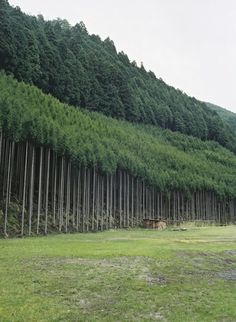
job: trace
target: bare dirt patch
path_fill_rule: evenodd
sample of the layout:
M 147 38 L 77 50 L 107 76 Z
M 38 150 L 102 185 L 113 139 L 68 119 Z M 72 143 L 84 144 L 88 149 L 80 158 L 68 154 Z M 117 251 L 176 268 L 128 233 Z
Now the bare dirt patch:
M 162 275 L 156 275 L 152 274 L 149 268 L 148 267 L 144 267 L 142 270 L 141 274 L 139 275 L 139 279 L 144 280 L 147 284 L 152 285 L 165 285 L 166 283 L 166 278 Z
M 236 258 L 236 250 L 226 250 L 224 253 L 228 255 L 235 256 Z
M 141 269 L 147 265 L 154 264 L 158 264 L 156 260 L 148 257 L 139 256 L 135 257 L 127 257 L 122 257 L 113 258 L 99 259 L 77 258 L 66 257 L 58 258 L 36 258 L 28 264 L 33 265 L 40 268 L 47 267 L 51 266 L 52 267 L 56 266 L 73 265 L 93 267 L 100 268 L 98 267 L 111 268 L 116 268 L 124 270 L 129 269 Z
M 218 273 L 218 277 L 222 278 L 223 280 L 232 281 L 236 281 L 236 269 L 234 270 L 232 270 L 220 272 Z
M 161 313 L 157 312 L 153 312 L 155 313 L 150 313 L 150 317 L 152 320 L 156 320 L 163 321 L 166 319 L 164 317 Z

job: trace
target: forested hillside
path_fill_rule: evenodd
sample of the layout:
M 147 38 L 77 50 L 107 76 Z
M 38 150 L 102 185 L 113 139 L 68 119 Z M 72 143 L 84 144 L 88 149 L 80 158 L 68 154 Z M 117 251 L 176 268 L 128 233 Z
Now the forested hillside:
M 141 224 L 144 218 L 167 218 L 171 223 L 186 220 L 201 220 L 227 223 L 235 221 L 236 211 L 236 159 L 235 155 L 215 142 L 204 142 L 198 139 L 148 125 L 139 125 L 113 119 L 94 112 L 78 109 L 61 103 L 50 95 L 45 95 L 36 87 L 20 83 L 1 72 L 0 77 L 0 234 L 6 235 L 44 233 L 51 231 L 94 231 L 118 227 L 133 227 Z
M 131 62 L 126 54 L 122 52 L 118 53 L 113 42 L 109 39 L 102 41 L 99 36 L 89 35 L 84 24 L 79 23 L 72 27 L 66 20 L 45 21 L 42 16 L 35 17 L 26 15 L 18 8 L 11 7 L 6 0 L 0 0 L 0 68 L 13 75 L 19 80 L 35 85 L 45 92 L 53 95 L 63 102 L 92 111 L 97 111 L 109 116 L 134 122 L 155 125 L 175 131 L 194 136 L 206 140 L 214 140 L 233 151 L 236 151 L 236 140 L 230 129 L 224 124 L 217 114 L 210 109 L 203 103 L 166 84 L 155 76 L 153 72 L 147 72 L 143 66 L 139 67 L 135 62 Z
M 226 124 L 230 127 L 232 131 L 236 134 L 236 114 L 224 108 L 210 103 L 206 103 L 208 107 L 209 107 L 213 110 L 217 112 L 217 113 Z
M 215 142 L 203 142 L 199 139 L 172 132 L 168 130 L 162 130 L 156 127 L 144 125 L 136 125 L 106 117 L 98 113 L 83 111 L 63 104 L 51 96 L 45 95 L 37 88 L 23 83 L 19 83 L 10 77 L 0 73 L 0 124 L 6 136 L 16 142 L 23 141 L 28 141 L 36 145 L 42 145 L 50 148 L 60 155 L 67 157 L 77 166 L 81 165 L 91 168 L 95 167 L 103 173 L 114 173 L 118 169 L 127 171 L 131 174 L 145 180 L 147 184 L 154 185 L 162 191 L 179 190 L 189 192 L 197 190 L 213 190 L 221 196 L 236 196 L 236 158 L 234 154 L 223 148 Z

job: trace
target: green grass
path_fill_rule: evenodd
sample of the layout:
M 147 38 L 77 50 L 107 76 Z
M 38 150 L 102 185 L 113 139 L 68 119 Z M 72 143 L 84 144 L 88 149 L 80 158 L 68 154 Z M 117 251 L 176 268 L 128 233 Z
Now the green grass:
M 191 227 L 186 231 L 173 231 L 169 230 L 161 232 L 140 230 L 120 231 L 110 231 L 98 233 L 59 235 L 44 237 L 4 240 L 0 240 L 0 322 L 43 321 L 108 321 L 198 321 L 236 321 L 236 226 L 228 227 Z

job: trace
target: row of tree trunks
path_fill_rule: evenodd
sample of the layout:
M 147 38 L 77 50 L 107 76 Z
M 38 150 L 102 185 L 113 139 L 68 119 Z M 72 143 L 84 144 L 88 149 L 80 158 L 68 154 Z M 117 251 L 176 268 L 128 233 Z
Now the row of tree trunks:
M 0 131 L 0 233 L 7 236 L 13 232 L 13 226 L 18 228 L 18 233 L 22 235 L 45 234 L 51 231 L 68 232 L 75 231 L 82 232 L 103 230 L 113 228 L 124 228 L 141 226 L 144 218 L 154 219 L 159 217 L 171 223 L 177 223 L 185 221 L 202 221 L 224 223 L 234 223 L 236 216 L 236 199 L 220 199 L 211 191 L 198 191 L 187 197 L 181 191 L 173 191 L 168 194 L 164 194 L 154 187 L 147 186 L 144 181 L 120 170 L 113 174 L 102 175 L 96 168 L 76 167 L 64 156 L 58 156 L 54 151 L 44 147 L 35 147 L 30 142 L 20 143 L 15 143 L 9 140 Z M 21 206 L 12 216 L 11 205 L 15 203 Z

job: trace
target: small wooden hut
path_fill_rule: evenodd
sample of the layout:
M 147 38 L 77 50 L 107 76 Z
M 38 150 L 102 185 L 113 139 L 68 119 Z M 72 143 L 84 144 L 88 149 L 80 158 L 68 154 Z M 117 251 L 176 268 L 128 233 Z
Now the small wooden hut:
M 159 219 L 143 219 L 143 227 L 147 229 L 153 229 L 162 230 L 166 228 L 167 226 L 167 224 L 165 220 Z

